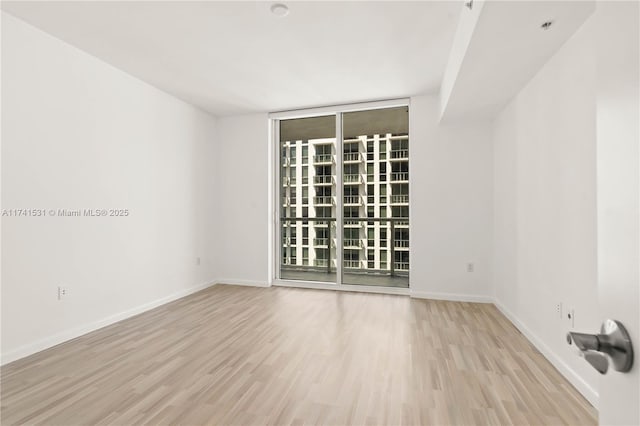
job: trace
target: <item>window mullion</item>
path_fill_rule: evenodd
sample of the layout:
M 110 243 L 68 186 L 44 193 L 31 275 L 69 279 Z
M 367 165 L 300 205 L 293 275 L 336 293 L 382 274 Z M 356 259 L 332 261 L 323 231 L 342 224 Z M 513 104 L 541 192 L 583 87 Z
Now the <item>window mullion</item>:
M 343 176 L 343 140 L 342 113 L 338 112 L 336 115 L 336 177 L 336 226 L 335 230 L 336 234 L 336 281 L 337 285 L 343 285 L 343 246 L 344 248 L 343 239 L 343 211 L 344 193 Z
M 277 199 L 274 205 L 275 229 L 276 240 L 274 250 L 275 257 L 274 262 L 274 276 L 275 280 L 281 280 L 281 275 L 280 266 L 282 262 L 282 239 L 283 239 L 281 218 L 282 212 L 282 207 L 281 203 L 283 187 L 282 186 L 281 148 L 280 137 L 280 120 L 276 118 L 273 122 L 274 157 L 275 161 L 274 170 L 276 178 L 274 183 L 275 185 L 275 192 Z

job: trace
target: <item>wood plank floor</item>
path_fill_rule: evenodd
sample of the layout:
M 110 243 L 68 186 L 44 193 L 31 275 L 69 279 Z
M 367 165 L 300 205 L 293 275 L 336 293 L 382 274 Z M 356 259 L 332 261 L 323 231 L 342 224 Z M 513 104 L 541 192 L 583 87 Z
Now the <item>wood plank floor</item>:
M 597 413 L 493 305 L 411 299 L 400 296 L 284 288 L 256 288 L 218 285 L 1 368 L 1 424 L 45 424 L 68 425 L 93 424 L 235 424 L 239 425 L 302 424 L 348 425 L 357 424 L 411 425 L 534 424 L 597 424 Z

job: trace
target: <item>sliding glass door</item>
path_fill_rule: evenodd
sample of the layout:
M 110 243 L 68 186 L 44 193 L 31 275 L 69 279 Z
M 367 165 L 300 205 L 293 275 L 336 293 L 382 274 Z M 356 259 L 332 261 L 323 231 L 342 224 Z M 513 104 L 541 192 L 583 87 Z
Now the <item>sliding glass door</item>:
M 280 222 L 281 249 L 280 278 L 285 279 L 311 281 L 336 282 L 336 115 L 279 120 L 280 168 L 281 181 L 279 203 L 281 207 Z
M 342 284 L 408 288 L 409 282 L 409 159 L 408 106 L 339 112 L 328 115 L 276 120 L 279 149 L 279 248 L 279 279 L 296 280 Z
M 344 195 L 343 202 L 343 246 L 343 284 L 396 287 L 408 287 L 409 260 L 408 197 L 408 107 L 403 107 L 347 112 L 342 115 L 343 174 Z M 394 171 L 400 168 L 407 171 L 406 176 L 395 176 Z M 398 194 L 405 194 L 405 198 L 399 198 Z

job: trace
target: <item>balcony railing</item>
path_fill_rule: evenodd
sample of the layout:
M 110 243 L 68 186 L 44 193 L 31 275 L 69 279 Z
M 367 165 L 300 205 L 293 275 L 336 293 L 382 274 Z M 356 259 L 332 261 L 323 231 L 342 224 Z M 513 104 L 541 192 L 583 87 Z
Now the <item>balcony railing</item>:
M 392 172 L 391 175 L 391 181 L 408 181 L 409 177 L 409 173 L 407 172 Z
M 347 205 L 360 205 L 362 204 L 362 200 L 361 197 L 356 195 L 357 196 L 344 196 L 344 204 Z
M 353 238 L 354 234 L 344 232 L 349 237 L 343 239 L 341 250 L 361 250 L 368 246 L 377 247 L 385 251 L 388 262 L 381 261 L 379 267 L 372 266 L 372 262 L 368 262 L 364 259 L 356 260 L 349 259 L 343 262 L 344 268 L 351 269 L 353 273 L 358 273 L 394 276 L 408 276 L 410 264 L 405 254 L 401 256 L 397 253 L 406 253 L 409 249 L 409 234 L 406 230 L 409 225 L 409 218 L 347 217 L 344 221 L 344 227 L 351 229 L 364 227 L 367 223 L 371 225 L 378 222 L 381 229 L 386 229 L 385 236 L 370 240 L 362 238 Z M 287 223 L 293 224 L 300 221 L 312 225 L 315 237 L 308 240 L 316 250 L 320 250 L 319 255 L 324 257 L 328 254 L 323 250 L 335 250 L 336 244 L 334 233 L 336 218 L 330 217 L 325 218 L 307 217 L 281 217 L 282 229 L 285 229 Z M 335 260 L 319 259 L 310 258 L 307 267 L 314 271 L 320 268 L 330 272 L 336 268 Z M 299 244 L 305 245 L 305 239 L 290 237 L 290 247 L 296 246 L 295 241 Z M 294 268 L 303 269 L 305 265 L 298 265 Z M 398 228 L 404 231 L 398 232 Z M 283 239 L 283 245 L 287 240 Z M 314 237 L 313 233 L 310 237 Z
M 363 226 L 364 222 L 362 222 L 359 220 L 353 220 L 348 219 L 344 220 L 344 226 L 347 227 L 359 227 Z
M 398 150 L 391 150 L 391 154 L 390 158 L 393 159 L 408 159 L 408 149 L 400 149 Z
M 314 155 L 313 160 L 314 160 L 314 164 L 321 164 L 332 163 L 333 161 L 333 155 L 331 154 L 317 154 L 319 155 Z
M 395 239 L 395 246 L 393 247 L 400 248 L 408 248 L 409 246 L 409 240 L 397 239 Z
M 333 205 L 333 197 L 331 196 L 317 196 L 313 198 L 314 205 Z
M 391 203 L 394 204 L 405 204 L 409 203 L 409 195 L 403 194 L 399 194 L 395 195 L 391 195 Z
M 283 186 L 285 186 L 289 185 L 289 177 L 284 177 L 283 176 L 282 181 Z
M 321 267 L 326 267 L 330 264 L 329 263 L 328 259 L 314 259 L 314 266 Z
M 344 183 L 347 184 L 351 184 L 355 183 L 357 184 L 361 183 L 361 176 L 358 174 L 345 174 L 344 177 Z
M 328 238 L 314 238 L 313 241 L 314 246 L 327 246 L 328 244 Z
M 408 271 L 409 269 L 409 262 L 394 262 L 394 269 L 397 270 L 404 271 Z
M 324 185 L 328 184 L 332 184 L 333 180 L 331 175 L 316 175 L 318 176 L 314 176 L 314 183 L 317 184 Z
M 353 269 L 360 268 L 360 261 L 358 260 L 344 260 L 344 267 Z
M 344 247 L 353 247 L 360 248 L 362 245 L 362 243 L 360 239 L 344 239 Z
M 344 153 L 344 162 L 360 162 L 361 160 L 360 154 L 357 152 L 350 152 L 348 153 Z

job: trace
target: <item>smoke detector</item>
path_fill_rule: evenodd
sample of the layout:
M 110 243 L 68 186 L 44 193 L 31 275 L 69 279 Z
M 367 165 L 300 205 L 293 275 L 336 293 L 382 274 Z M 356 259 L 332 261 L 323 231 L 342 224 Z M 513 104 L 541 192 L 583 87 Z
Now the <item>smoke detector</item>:
M 284 17 L 288 15 L 289 13 L 289 8 L 284 4 L 280 3 L 276 3 L 272 5 L 270 9 L 273 14 L 278 17 Z

